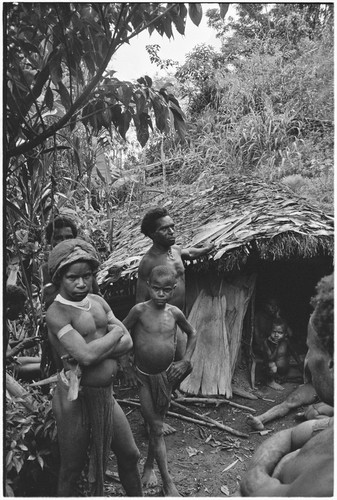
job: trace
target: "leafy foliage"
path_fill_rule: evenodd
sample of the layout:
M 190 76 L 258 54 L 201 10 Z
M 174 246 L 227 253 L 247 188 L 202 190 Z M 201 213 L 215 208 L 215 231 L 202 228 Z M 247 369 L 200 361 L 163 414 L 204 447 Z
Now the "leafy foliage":
M 231 174 L 237 172 L 258 174 L 264 179 L 281 179 L 300 174 L 302 181 L 288 184 L 300 194 L 307 194 L 313 201 L 331 210 L 332 190 L 328 185 L 327 179 L 332 177 L 333 147 L 333 12 L 330 7 L 317 5 L 291 5 L 241 4 L 237 6 L 238 15 L 236 19 L 221 20 L 218 10 L 207 11 L 211 25 L 216 28 L 223 41 L 221 52 L 208 51 L 208 58 L 203 56 L 198 46 L 186 59 L 186 63 L 175 73 L 184 93 L 188 84 L 190 92 L 188 115 L 190 119 L 188 126 L 189 145 L 185 150 L 183 163 L 176 176 L 184 181 L 191 182 L 203 179 L 213 173 Z M 312 197 L 315 177 L 318 185 L 327 187 L 327 196 L 323 199 L 316 196 Z M 204 167 L 198 165 L 206 158 L 207 176 L 203 176 Z M 177 159 L 177 154 L 172 153 L 172 159 Z
M 191 53 L 187 54 L 185 63 L 178 69 L 175 75 L 180 84 L 180 91 L 183 97 L 188 97 L 189 108 L 192 113 L 198 113 L 211 103 L 215 109 L 218 105 L 219 91 L 218 83 L 220 74 L 219 69 L 224 65 L 224 60 L 223 56 L 215 51 L 213 47 L 205 44 L 202 44 L 195 47 Z
M 56 423 L 52 414 L 51 405 L 48 397 L 39 395 L 36 391 L 35 396 L 39 401 L 38 409 L 29 415 L 23 413 L 22 408 L 14 399 L 7 402 L 6 421 L 5 431 L 6 435 L 5 456 L 6 486 L 6 496 L 54 496 L 56 491 L 56 483 L 58 458 L 56 442 Z
M 7 71 L 7 152 L 9 158 L 25 153 L 42 144 L 68 124 L 73 131 L 82 109 L 82 120 L 91 124 L 97 134 L 102 126 L 114 126 L 124 138 L 132 118 L 135 124 L 140 142 L 145 145 L 148 136 L 147 129 L 151 126 L 148 111 L 149 93 L 138 86 L 112 78 L 113 71 L 105 73 L 111 58 L 120 46 L 147 28 L 150 33 L 155 30 L 169 38 L 173 36 L 172 27 L 175 26 L 179 33 L 184 33 L 187 11 L 184 4 L 107 4 L 49 4 L 7 4 L 5 8 L 7 43 L 6 61 Z M 201 12 L 200 4 L 194 4 L 190 9 L 189 15 L 195 24 L 199 24 Z M 156 96 L 156 104 L 153 109 L 158 121 L 158 113 L 162 112 L 163 105 L 171 100 Z M 173 112 L 176 116 L 180 111 L 178 105 Z M 161 131 L 168 125 L 161 123 Z M 97 87 L 104 77 L 102 87 Z M 178 117 L 183 122 L 182 114 Z M 151 87 L 147 81 L 147 89 Z
M 219 38 L 229 35 L 226 39 L 226 45 L 232 49 L 238 41 L 246 40 L 246 56 L 250 53 L 254 47 L 251 43 L 253 40 L 257 44 L 268 37 L 283 44 L 283 46 L 296 45 L 298 41 L 305 37 L 312 39 L 319 37 L 324 38 L 325 30 L 333 28 L 333 4 L 285 4 L 242 3 L 236 5 L 236 18 L 228 17 L 225 22 L 220 10 L 212 9 L 207 10 L 208 24 L 215 29 Z M 239 55 L 243 47 L 239 43 L 240 51 L 232 56 Z
M 145 47 L 149 55 L 150 59 L 151 62 L 155 64 L 161 69 L 167 69 L 173 66 L 177 66 L 178 62 L 171 59 L 161 59 L 158 53 L 160 49 L 160 47 L 157 43 L 152 45 L 148 45 Z

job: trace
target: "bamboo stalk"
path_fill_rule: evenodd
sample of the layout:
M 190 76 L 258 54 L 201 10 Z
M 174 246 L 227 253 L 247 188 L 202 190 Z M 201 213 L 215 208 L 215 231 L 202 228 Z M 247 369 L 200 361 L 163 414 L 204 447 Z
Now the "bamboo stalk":
M 176 397 L 175 402 L 182 403 L 195 403 L 216 404 L 216 405 L 223 404 L 227 404 L 233 407 L 239 408 L 251 412 L 256 412 L 256 410 L 247 406 L 242 405 L 228 400 L 227 399 L 209 398 L 186 397 L 180 397 L 182 398 L 177 398 Z
M 57 375 L 55 374 L 45 379 L 29 384 L 32 387 L 34 387 L 46 385 L 57 382 Z
M 30 412 L 34 412 L 37 408 L 37 403 L 31 395 L 10 375 L 6 371 L 6 388 L 11 397 L 20 398 L 20 403 Z
M 176 401 L 171 401 L 171 405 L 181 409 L 194 416 L 206 421 L 207 422 L 211 423 L 220 429 L 228 432 L 237 436 L 247 438 L 249 437 L 248 434 L 238 431 L 230 427 L 220 423 L 206 415 L 201 415 L 180 404 L 175 402 Z

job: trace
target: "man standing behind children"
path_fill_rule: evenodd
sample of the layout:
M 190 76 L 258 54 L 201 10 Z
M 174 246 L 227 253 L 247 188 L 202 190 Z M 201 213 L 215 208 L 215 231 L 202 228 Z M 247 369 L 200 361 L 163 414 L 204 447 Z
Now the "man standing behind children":
M 142 480 L 145 487 L 153 487 L 157 485 L 157 479 L 154 472 L 154 459 L 156 460 L 162 478 L 164 496 L 180 496 L 168 471 L 166 449 L 163 432 L 163 422 L 170 403 L 172 390 L 191 372 L 191 358 L 196 344 L 196 333 L 193 327 L 189 324 L 181 310 L 177 307 L 168 303 L 172 296 L 177 283 L 175 272 L 166 266 L 157 266 L 152 269 L 148 283 L 148 288 L 150 300 L 139 303 L 133 307 L 123 322 L 126 327 L 130 330 L 134 341 L 135 367 L 140 387 L 140 400 L 142 414 L 150 429 L 148 454 L 144 467 Z M 186 333 L 188 338 L 185 353 L 180 361 L 175 361 L 175 355 L 177 344 L 177 325 Z

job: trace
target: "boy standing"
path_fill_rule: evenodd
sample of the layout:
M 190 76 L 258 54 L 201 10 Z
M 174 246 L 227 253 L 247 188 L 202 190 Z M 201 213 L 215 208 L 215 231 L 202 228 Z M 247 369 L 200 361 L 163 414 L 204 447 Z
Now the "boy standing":
M 150 429 L 148 454 L 144 468 L 142 480 L 145 487 L 153 487 L 157 485 L 157 479 L 154 472 L 154 458 L 157 462 L 163 482 L 164 496 L 180 496 L 168 471 L 166 448 L 163 433 L 163 422 L 170 403 L 172 391 L 191 371 L 191 358 L 196 344 L 196 333 L 193 327 L 189 324 L 181 310 L 177 307 L 168 303 L 172 297 L 177 281 L 174 271 L 166 266 L 157 266 L 152 269 L 148 283 L 150 300 L 136 304 L 123 322 L 127 329 L 131 330 L 134 344 L 135 362 L 135 367 L 140 387 L 140 396 L 141 410 L 144 418 Z M 187 334 L 188 339 L 184 356 L 180 361 L 174 361 L 177 342 L 177 325 Z
M 89 481 L 92 485 L 92 495 L 103 496 L 104 474 L 111 447 L 117 458 L 119 476 L 127 496 L 142 496 L 141 482 L 137 466 L 139 455 L 130 427 L 125 415 L 113 396 L 113 379 L 116 369 L 116 358 L 128 352 L 132 347 L 131 337 L 121 322 L 116 318 L 108 305 L 102 297 L 90 293 L 95 272 L 99 263 L 94 248 L 84 240 L 76 239 L 69 239 L 58 244 L 49 255 L 48 267 L 53 282 L 59 292 L 47 311 L 46 318 L 48 329 L 48 337 L 59 368 L 58 381 L 53 397 L 53 411 L 56 420 L 61 462 L 58 480 L 58 496 L 74 496 L 76 483 L 86 462 L 87 452 L 90 447 Z

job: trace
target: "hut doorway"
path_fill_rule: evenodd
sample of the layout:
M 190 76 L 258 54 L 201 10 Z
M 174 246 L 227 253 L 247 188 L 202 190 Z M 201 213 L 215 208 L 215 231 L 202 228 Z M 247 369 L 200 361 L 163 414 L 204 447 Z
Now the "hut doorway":
M 258 268 L 255 298 L 255 310 L 259 309 L 268 297 L 274 297 L 278 299 L 280 304 L 282 314 L 289 325 L 293 332 L 293 341 L 299 353 L 303 355 L 306 351 L 307 325 L 311 311 L 310 300 L 315 293 L 315 288 L 319 280 L 324 276 L 332 273 L 332 266 L 331 259 L 318 259 L 302 260 L 286 262 L 264 262 L 260 264 Z

